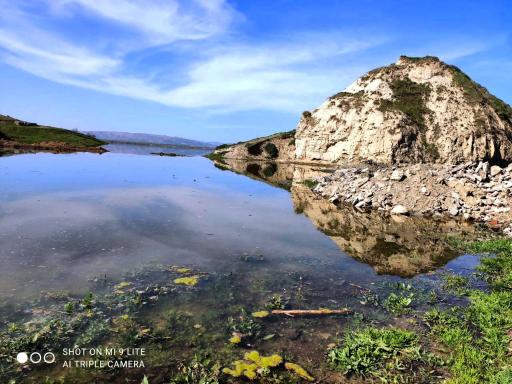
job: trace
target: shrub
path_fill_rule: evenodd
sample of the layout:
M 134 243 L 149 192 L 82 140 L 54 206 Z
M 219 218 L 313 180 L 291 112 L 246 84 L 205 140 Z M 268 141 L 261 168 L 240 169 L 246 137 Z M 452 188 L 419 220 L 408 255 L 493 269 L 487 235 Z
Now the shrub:
M 279 153 L 278 149 L 275 145 L 275 144 L 268 142 L 264 147 L 265 152 L 267 153 L 270 158 L 274 159 L 278 157 Z

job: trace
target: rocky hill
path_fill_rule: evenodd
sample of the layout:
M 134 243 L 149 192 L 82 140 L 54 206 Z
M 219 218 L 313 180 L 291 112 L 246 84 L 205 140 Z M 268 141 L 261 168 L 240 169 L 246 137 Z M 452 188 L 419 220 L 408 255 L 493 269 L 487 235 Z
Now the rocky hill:
M 357 80 L 342 92 L 331 97 L 316 110 L 304 113 L 297 128 L 296 141 L 296 159 L 332 161 L 370 160 L 382 163 L 413 162 L 429 162 L 456 163 L 481 160 L 499 163 L 512 161 L 512 108 L 472 80 L 457 68 L 446 64 L 435 57 L 413 58 L 403 56 L 394 64 L 373 70 Z
M 329 98 L 317 109 L 303 113 L 293 138 L 275 159 L 285 161 L 343 163 L 366 161 L 387 164 L 428 162 L 456 164 L 471 161 L 488 161 L 492 164 L 503 165 L 512 162 L 512 109 L 508 104 L 492 95 L 483 87 L 473 81 L 458 68 L 447 64 L 434 57 L 415 58 L 402 56 L 396 63 L 370 71 L 341 92 Z M 254 155 L 246 149 L 252 144 L 243 143 L 223 149 L 225 157 L 261 158 L 261 154 Z

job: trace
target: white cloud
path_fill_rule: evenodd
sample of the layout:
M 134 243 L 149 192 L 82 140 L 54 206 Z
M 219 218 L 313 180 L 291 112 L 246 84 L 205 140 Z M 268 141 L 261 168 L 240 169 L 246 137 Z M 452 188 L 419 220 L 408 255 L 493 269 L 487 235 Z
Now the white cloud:
M 53 6 L 68 7 L 76 5 L 87 11 L 114 22 L 123 24 L 144 34 L 152 44 L 162 44 L 180 40 L 190 40 L 203 39 L 219 33 L 227 27 L 233 18 L 234 13 L 228 5 L 222 0 L 195 0 L 187 1 L 165 0 L 142 1 L 124 0 L 107 1 L 89 0 L 60 0 L 51 2 Z
M 356 38 L 345 35 L 340 31 L 299 35 L 282 40 L 260 42 L 234 41 L 232 36 L 223 42 L 211 38 L 229 34 L 230 23 L 237 17 L 236 12 L 222 0 L 197 0 L 193 1 L 161 0 L 138 2 L 127 0 L 98 1 L 92 0 L 58 0 L 41 2 L 37 15 L 28 1 L 13 2 L 0 0 L 0 61 L 52 81 L 182 108 L 199 108 L 219 112 L 255 109 L 268 109 L 280 111 L 296 111 L 314 106 L 330 93 L 339 90 L 358 74 L 359 68 L 339 62 L 346 55 L 366 49 L 381 42 L 372 38 Z M 156 67 L 140 71 L 128 70 L 134 55 L 142 53 L 149 49 L 172 58 L 179 54 L 182 62 L 180 68 L 172 68 L 173 73 L 180 73 L 180 78 L 172 78 L 172 84 L 156 81 L 153 75 L 168 67 L 167 63 L 147 61 Z M 107 33 L 94 32 L 95 39 L 78 39 L 62 33 L 60 23 L 74 21 L 85 23 L 92 18 L 97 23 L 103 23 L 106 32 L 119 27 L 129 32 L 130 40 L 121 33 L 112 37 Z M 187 42 L 187 48 L 177 51 L 174 43 Z

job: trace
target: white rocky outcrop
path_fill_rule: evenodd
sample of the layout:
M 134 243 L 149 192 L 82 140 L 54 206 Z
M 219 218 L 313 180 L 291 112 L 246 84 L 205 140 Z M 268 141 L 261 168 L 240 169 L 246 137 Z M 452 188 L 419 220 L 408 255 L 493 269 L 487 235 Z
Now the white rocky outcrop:
M 493 96 L 484 88 L 474 82 L 457 68 L 446 64 L 434 57 L 416 58 L 402 57 L 394 64 L 371 71 L 353 83 L 342 92 L 330 98 L 314 111 L 304 113 L 296 129 L 295 142 L 295 160 L 339 163 L 369 160 L 380 163 L 421 162 L 458 163 L 472 161 L 488 160 L 492 163 L 512 162 L 512 110 L 509 105 Z

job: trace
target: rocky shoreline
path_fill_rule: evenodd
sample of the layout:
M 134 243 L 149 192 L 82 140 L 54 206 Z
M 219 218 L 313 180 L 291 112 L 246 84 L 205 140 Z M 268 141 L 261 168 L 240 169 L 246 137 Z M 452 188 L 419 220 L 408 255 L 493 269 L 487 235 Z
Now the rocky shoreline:
M 508 236 L 512 236 L 512 164 L 502 167 L 484 162 L 469 162 L 459 165 L 422 164 L 389 166 L 376 166 L 345 168 L 338 169 L 331 174 L 318 179 L 313 191 L 336 205 L 348 204 L 361 211 L 376 209 L 394 215 L 409 215 L 431 217 L 440 217 L 445 216 L 466 221 L 485 223 L 492 228 L 498 229 Z
M 43 151 L 55 153 L 62 153 L 85 152 L 96 153 L 101 154 L 109 151 L 99 146 L 91 146 L 87 147 L 83 146 L 75 146 L 60 142 L 42 142 L 34 144 L 26 144 L 11 140 L 0 140 L 0 151 L 28 152 L 39 151 Z

